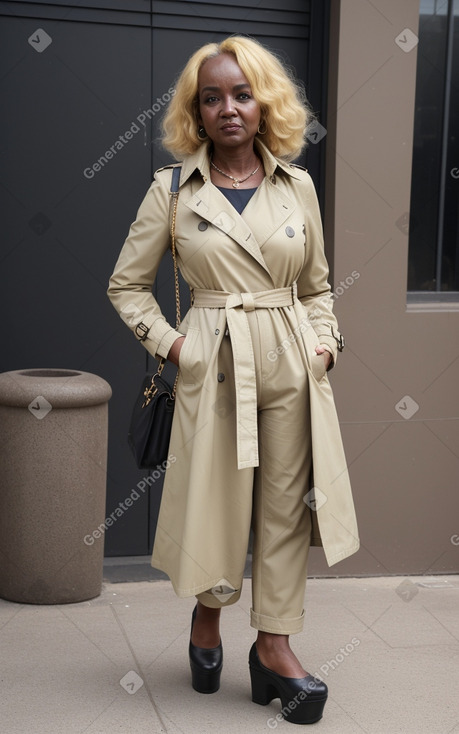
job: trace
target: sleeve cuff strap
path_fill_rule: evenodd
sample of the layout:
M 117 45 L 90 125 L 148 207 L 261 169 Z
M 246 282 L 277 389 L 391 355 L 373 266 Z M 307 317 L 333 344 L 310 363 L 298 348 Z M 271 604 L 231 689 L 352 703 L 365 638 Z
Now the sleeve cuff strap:
M 174 342 L 179 338 L 183 337 L 185 335 L 171 328 L 162 336 L 157 347 L 156 351 L 157 355 L 166 359 L 170 350 Z

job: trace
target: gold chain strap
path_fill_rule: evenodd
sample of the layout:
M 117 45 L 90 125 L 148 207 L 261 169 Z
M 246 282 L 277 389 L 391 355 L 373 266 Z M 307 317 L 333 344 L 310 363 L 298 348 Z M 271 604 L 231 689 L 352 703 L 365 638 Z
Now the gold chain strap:
M 176 306 L 176 331 L 181 323 L 180 297 L 177 262 L 176 255 L 176 246 L 175 237 L 176 221 L 177 205 L 179 192 L 171 192 L 172 200 L 172 208 L 171 231 L 171 249 L 173 261 L 174 271 L 175 296 Z
M 179 191 L 175 191 L 171 193 L 172 199 L 171 237 L 171 249 L 173 261 L 176 309 L 176 329 L 177 331 L 181 321 L 180 296 L 178 273 L 176 254 L 176 243 L 175 238 L 177 206 Z M 176 389 L 179 375 L 178 369 L 177 372 L 172 391 L 172 398 L 175 398 Z
M 175 239 L 176 219 L 177 207 L 179 191 L 170 192 L 172 213 L 171 218 L 171 248 L 174 271 L 175 299 L 176 307 L 176 329 L 177 331 L 181 321 L 180 296 L 177 261 L 176 254 L 176 243 Z M 155 384 L 155 377 L 160 376 L 164 368 L 166 360 L 162 357 L 160 357 L 157 370 L 151 381 L 150 385 L 144 391 L 145 400 L 142 406 L 142 408 L 148 405 L 157 392 L 158 388 Z M 174 399 L 178 380 L 179 372 L 177 372 L 171 394 L 171 398 Z

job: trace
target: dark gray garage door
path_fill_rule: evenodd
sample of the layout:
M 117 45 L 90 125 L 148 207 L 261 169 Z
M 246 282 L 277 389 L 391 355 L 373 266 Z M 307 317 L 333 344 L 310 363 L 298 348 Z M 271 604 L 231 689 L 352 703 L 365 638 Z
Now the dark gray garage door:
M 250 34 L 280 53 L 306 82 L 308 95 L 322 122 L 326 125 L 326 106 L 328 3 L 318 0 L 262 0 L 258 2 L 149 2 L 145 0 L 88 0 L 68 3 L 51 0 L 44 2 L 0 2 L 1 30 L 1 94 L 4 109 L 1 120 L 1 171 L 2 229 L 0 263 L 2 282 L 1 371 L 37 367 L 69 368 L 95 372 L 111 384 L 107 514 L 111 513 L 134 489 L 145 473 L 137 471 L 125 440 L 131 406 L 143 374 L 153 362 L 122 323 L 106 298 L 107 282 L 124 239 L 156 168 L 170 161 L 157 143 L 160 100 L 164 101 L 178 71 L 198 46 L 234 33 Z M 158 478 L 106 532 L 105 555 L 142 555 L 151 551 L 163 480 Z M 163 263 L 155 291 L 168 317 L 175 319 L 170 263 Z M 323 187 L 323 144 L 311 145 L 307 165 L 320 191 Z M 108 149 L 112 154 L 102 166 L 96 163 Z

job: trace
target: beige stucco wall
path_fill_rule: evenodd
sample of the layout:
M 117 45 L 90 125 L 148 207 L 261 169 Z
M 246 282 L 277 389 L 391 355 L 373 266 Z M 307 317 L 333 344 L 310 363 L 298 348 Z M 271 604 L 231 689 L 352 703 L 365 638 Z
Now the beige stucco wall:
M 407 312 L 406 301 L 408 237 L 399 223 L 410 207 L 411 162 L 417 47 L 406 53 L 394 40 L 406 28 L 417 34 L 420 0 L 332 0 L 330 91 L 327 130 L 327 189 L 325 223 L 327 246 L 334 273 L 333 287 L 339 294 L 335 307 L 347 344 L 336 370 L 330 376 L 338 408 L 360 524 L 362 547 L 359 553 L 329 569 L 320 550 L 311 550 L 310 573 L 334 575 L 436 573 L 459 571 L 459 467 L 459 424 L 458 420 L 459 372 L 459 312 Z M 408 419 L 395 409 L 402 400 L 401 412 L 406 416 L 415 402 L 420 407 Z M 348 278 L 347 288 L 337 286 Z

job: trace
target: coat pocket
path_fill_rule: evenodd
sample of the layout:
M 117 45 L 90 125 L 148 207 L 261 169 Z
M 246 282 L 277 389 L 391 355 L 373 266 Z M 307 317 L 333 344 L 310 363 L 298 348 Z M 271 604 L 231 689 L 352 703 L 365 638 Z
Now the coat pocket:
M 193 326 L 189 326 L 186 333 L 186 337 L 179 355 L 179 367 L 182 383 L 192 385 L 196 383 L 197 379 L 196 370 L 193 368 L 196 367 L 196 345 L 201 330 Z
M 311 371 L 315 379 L 319 382 L 324 378 L 327 372 L 325 365 L 325 356 L 322 354 L 317 354 L 314 349 L 309 355 L 310 359 Z M 321 343 L 318 340 L 317 344 Z
M 324 355 L 318 354 L 315 351 L 315 347 L 320 345 L 320 341 L 311 324 L 303 333 L 303 342 L 307 355 L 307 359 L 310 371 L 317 382 L 319 382 L 324 378 L 327 373 Z

